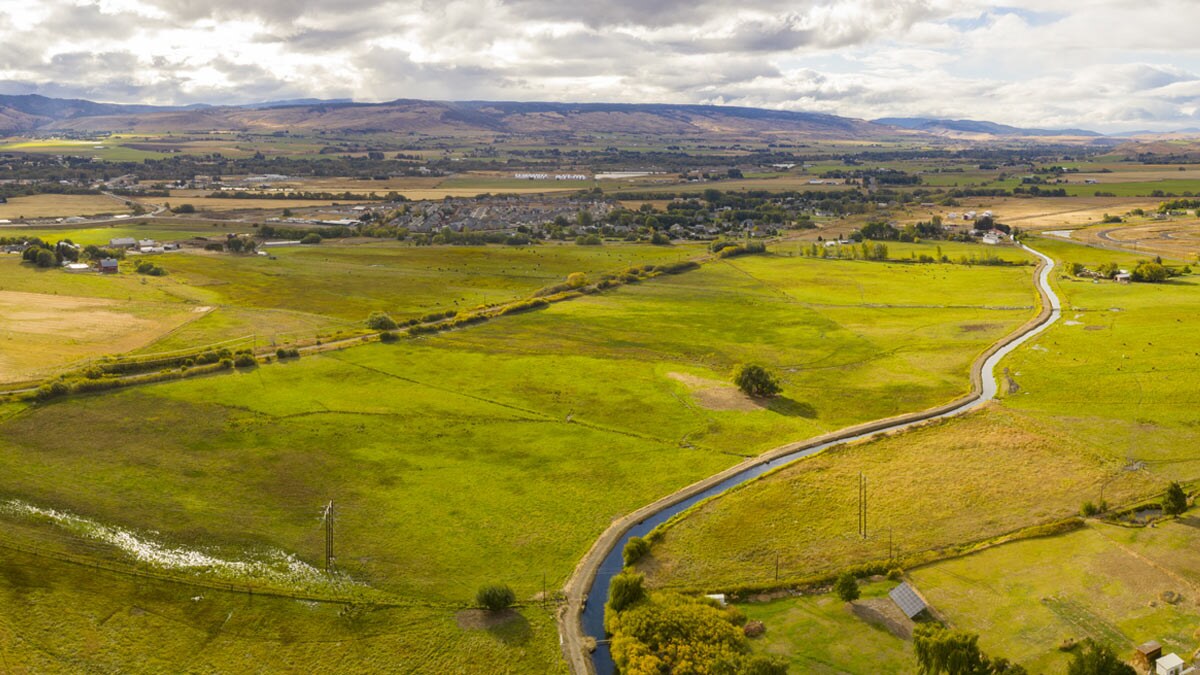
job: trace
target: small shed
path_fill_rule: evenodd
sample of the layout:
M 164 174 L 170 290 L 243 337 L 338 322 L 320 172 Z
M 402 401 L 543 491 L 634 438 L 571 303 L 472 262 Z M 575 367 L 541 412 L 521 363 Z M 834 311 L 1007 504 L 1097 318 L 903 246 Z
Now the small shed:
M 929 609 L 927 604 L 907 582 L 903 582 L 889 593 L 889 597 L 904 613 L 909 619 L 913 619 Z
M 1122 272 L 1114 275 L 1114 280 L 1118 283 L 1127 284 L 1131 282 L 1132 278 L 1131 274 L 1126 272 Z
M 1156 675 L 1180 675 L 1184 672 L 1185 662 L 1177 654 L 1171 653 L 1161 657 L 1156 661 L 1155 670 Z
M 1149 641 L 1136 648 L 1133 658 L 1133 662 L 1138 668 L 1140 672 L 1150 672 L 1154 667 L 1157 661 L 1162 655 L 1162 645 L 1156 641 Z

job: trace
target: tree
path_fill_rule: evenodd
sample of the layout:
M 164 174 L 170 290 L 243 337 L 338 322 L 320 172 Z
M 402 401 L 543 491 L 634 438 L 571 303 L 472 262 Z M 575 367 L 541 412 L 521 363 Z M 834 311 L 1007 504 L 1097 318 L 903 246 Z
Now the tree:
M 322 240 L 321 235 L 315 232 L 310 232 L 303 237 L 300 241 L 301 244 L 306 245 L 320 244 Z
M 763 398 L 775 396 L 781 391 L 781 387 L 776 378 L 762 366 L 751 364 L 742 366 L 735 376 L 734 381 L 741 391 L 750 396 Z
M 515 602 L 515 594 L 509 586 L 501 584 L 489 584 L 479 588 L 476 594 L 476 602 L 479 606 L 488 610 L 495 611 L 502 610 L 511 607 Z
M 1178 515 L 1187 510 L 1187 497 L 1184 491 L 1178 482 L 1172 482 L 1169 486 L 1164 496 L 1162 503 L 1162 508 L 1165 515 Z
M 634 536 L 629 539 L 623 550 L 623 560 L 626 567 L 630 566 L 636 563 L 648 553 L 650 549 L 650 545 L 648 541 L 642 537 Z
M 175 213 L 188 214 L 192 214 L 196 212 L 195 206 L 191 204 L 182 204 L 173 210 Z
M 623 572 L 611 578 L 607 610 L 614 613 L 621 612 L 642 600 L 647 596 L 643 585 L 644 581 L 644 575 L 631 572 Z
M 367 327 L 373 330 L 392 330 L 398 327 L 397 323 L 387 314 L 383 312 L 372 312 L 368 318 L 366 323 Z
M 920 624 L 914 629 L 913 642 L 921 675 L 991 675 L 995 674 L 1016 675 L 1025 675 L 1025 669 L 1002 658 L 994 659 L 982 653 L 977 645 L 978 635 L 949 630 L 939 625 Z
M 1068 667 L 1068 675 L 1136 675 L 1136 670 L 1123 662 L 1105 645 L 1100 645 L 1088 638 L 1075 652 Z
M 42 268 L 49 268 L 55 266 L 56 262 L 56 257 L 53 251 L 42 248 L 37 251 L 35 259 L 36 266 Z
M 1167 279 L 1169 275 L 1168 270 L 1161 264 L 1156 262 L 1142 261 L 1132 271 L 1131 276 L 1134 281 L 1154 283 L 1161 282 Z
M 859 598 L 860 593 L 856 578 L 852 574 L 847 572 L 839 576 L 834 585 L 834 590 L 841 599 L 846 602 L 851 602 Z

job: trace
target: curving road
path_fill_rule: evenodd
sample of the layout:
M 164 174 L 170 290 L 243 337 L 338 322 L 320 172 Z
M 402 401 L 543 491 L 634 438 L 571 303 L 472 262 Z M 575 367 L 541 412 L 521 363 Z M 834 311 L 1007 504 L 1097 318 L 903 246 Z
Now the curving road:
M 610 579 L 622 570 L 622 548 L 631 536 L 643 536 L 655 527 L 695 504 L 788 463 L 843 444 L 908 429 L 931 420 L 955 416 L 976 409 L 994 398 L 998 388 L 994 371 L 1000 360 L 1024 343 L 1045 330 L 1061 317 L 1061 303 L 1048 282 L 1055 263 L 1051 258 L 1027 246 L 1022 246 L 1040 260 L 1034 279 L 1042 302 L 1039 314 L 1014 332 L 991 346 L 971 364 L 971 393 L 950 403 L 928 410 L 865 423 L 774 449 L 678 491 L 613 522 L 579 563 L 564 588 L 566 600 L 558 615 L 560 642 L 571 672 L 577 675 L 592 673 L 610 675 L 615 671 L 606 643 L 600 643 L 591 657 L 585 649 L 585 638 L 590 635 L 598 641 L 604 637 L 603 614 Z

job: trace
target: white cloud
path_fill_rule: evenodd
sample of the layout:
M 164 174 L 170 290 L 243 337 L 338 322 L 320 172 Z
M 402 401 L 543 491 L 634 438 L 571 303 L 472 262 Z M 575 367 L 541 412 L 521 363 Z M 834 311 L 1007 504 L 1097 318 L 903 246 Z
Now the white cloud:
M 707 102 L 819 111 L 866 118 L 886 116 L 941 116 L 985 119 L 1027 126 L 1083 126 L 1111 129 L 1192 125 L 1200 103 L 1200 52 L 1193 34 L 1200 6 L 1185 0 L 847 0 L 619 0 L 585 3 L 538 0 L 211 0 L 202 3 L 191 0 L 0 0 L 0 92 L 85 96 L 106 101 L 162 103 L 241 103 L 276 97 L 325 96 L 377 101 L 398 98 Z

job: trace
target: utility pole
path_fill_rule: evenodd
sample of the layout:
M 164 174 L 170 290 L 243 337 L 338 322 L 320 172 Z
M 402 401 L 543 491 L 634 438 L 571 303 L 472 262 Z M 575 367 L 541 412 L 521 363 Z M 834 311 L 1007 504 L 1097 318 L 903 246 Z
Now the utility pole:
M 322 517 L 325 529 L 325 570 L 328 574 L 332 569 L 334 557 L 334 504 L 331 499 L 325 508 Z
M 867 480 L 864 474 L 860 473 L 859 479 L 859 510 L 858 514 L 859 530 L 859 534 L 864 540 L 868 538 L 868 525 L 867 494 Z

